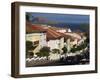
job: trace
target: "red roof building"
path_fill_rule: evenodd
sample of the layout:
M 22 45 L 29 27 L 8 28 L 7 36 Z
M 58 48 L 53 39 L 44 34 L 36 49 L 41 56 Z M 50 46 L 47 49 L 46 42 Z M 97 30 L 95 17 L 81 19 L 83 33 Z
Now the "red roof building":
M 30 32 L 39 31 L 45 31 L 46 32 L 47 40 L 47 41 L 52 40 L 58 39 L 62 37 L 63 37 L 60 33 L 55 30 L 51 29 L 48 27 L 44 27 L 40 25 L 35 24 L 37 25 L 33 24 L 35 25 L 30 25 L 28 22 L 26 25 L 26 32 Z
M 69 39 L 74 40 L 76 37 L 69 35 L 66 33 L 57 32 L 56 29 L 55 29 L 51 27 L 45 26 L 45 27 L 41 25 L 36 24 L 32 24 L 28 22 L 26 24 L 26 32 L 35 32 L 33 31 L 44 32 L 45 31 L 46 32 L 47 40 L 47 41 L 52 40 L 59 39 L 63 37 L 67 40 L 67 39 L 71 38 Z

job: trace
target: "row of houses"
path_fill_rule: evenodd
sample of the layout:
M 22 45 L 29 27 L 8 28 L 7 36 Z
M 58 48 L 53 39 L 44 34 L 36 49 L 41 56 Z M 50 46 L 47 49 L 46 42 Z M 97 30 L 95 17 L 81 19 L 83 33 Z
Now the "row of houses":
M 32 55 L 36 56 L 35 52 L 36 54 L 41 48 L 45 46 L 50 47 L 50 50 L 55 49 L 59 49 L 60 51 L 61 53 L 62 51 L 62 49 L 65 45 L 67 48 L 69 52 L 73 46 L 74 45 L 78 45 L 82 43 L 83 40 L 84 41 L 85 39 L 84 37 L 84 40 L 83 39 L 81 35 L 76 33 L 74 33 L 70 30 L 72 29 L 67 29 L 54 27 L 46 25 L 32 24 L 30 22 L 26 22 L 26 41 L 30 41 L 34 44 L 32 45 L 37 45 L 33 51 L 34 54 Z

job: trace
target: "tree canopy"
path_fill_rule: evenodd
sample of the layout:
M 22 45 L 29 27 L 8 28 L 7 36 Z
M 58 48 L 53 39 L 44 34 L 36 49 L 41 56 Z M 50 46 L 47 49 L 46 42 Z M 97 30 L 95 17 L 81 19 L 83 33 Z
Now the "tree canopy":
M 68 48 L 64 46 L 62 49 L 64 54 L 65 53 L 69 50 L 66 49 Z
M 52 49 L 52 53 L 56 54 L 54 53 L 60 53 L 60 50 L 58 49 Z
M 41 48 L 39 52 L 36 53 L 37 56 L 42 57 L 46 56 L 47 58 L 50 54 L 49 55 L 50 52 L 50 48 L 45 46 L 46 47 Z

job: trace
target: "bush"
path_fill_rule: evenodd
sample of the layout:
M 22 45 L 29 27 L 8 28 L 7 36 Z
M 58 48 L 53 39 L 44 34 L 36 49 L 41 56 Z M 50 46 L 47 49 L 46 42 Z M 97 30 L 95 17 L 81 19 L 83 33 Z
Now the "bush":
M 42 57 L 43 56 L 41 52 L 37 52 L 36 54 L 38 57 Z
M 65 53 L 67 52 L 67 48 L 64 46 L 62 49 L 64 54 Z
M 76 52 L 77 50 L 78 49 L 73 47 L 71 50 L 72 53 Z
M 32 58 L 34 54 L 33 52 L 27 52 L 26 54 L 26 58 Z
M 46 56 L 48 58 L 50 52 L 50 48 L 45 46 L 46 47 L 41 48 L 39 52 L 38 52 L 35 54 L 39 57 L 43 57 Z
M 54 53 L 60 53 L 60 50 L 58 49 L 52 49 L 52 53 L 56 54 Z

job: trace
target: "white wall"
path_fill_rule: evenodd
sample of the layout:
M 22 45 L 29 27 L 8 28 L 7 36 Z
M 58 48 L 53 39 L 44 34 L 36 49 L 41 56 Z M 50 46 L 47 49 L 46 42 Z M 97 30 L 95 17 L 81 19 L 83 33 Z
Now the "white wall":
M 0 55 L 1 53 L 0 60 L 0 80 L 15 80 L 17 79 L 15 79 L 11 77 L 10 76 L 11 72 L 10 74 L 11 60 L 10 62 L 11 56 L 11 6 L 10 6 L 12 1 L 16 1 L 14 0 L 1 0 L 0 5 Z M 99 53 L 98 55 L 98 59 L 99 57 L 98 61 L 99 65 L 98 64 L 99 69 L 99 73 L 97 74 L 89 74 L 73 75 L 57 76 L 50 77 L 46 77 L 32 78 L 22 78 L 17 80 L 78 80 L 82 79 L 80 80 L 100 80 L 100 55 Z M 37 2 L 46 3 L 50 2 L 48 3 L 64 4 L 73 4 L 84 5 L 88 5 L 90 6 L 94 5 L 98 6 L 99 5 L 100 5 L 100 1 L 100 0 L 15 0 L 18 1 L 24 1 Z M 100 36 L 98 37 L 99 41 L 98 44 L 100 44 Z M 99 27 L 98 32 L 100 35 L 100 27 Z M 100 21 L 100 16 L 98 16 L 98 21 Z M 100 14 L 100 11 L 99 11 L 98 14 Z M 99 10 L 100 10 L 100 8 L 100 6 L 99 6 Z M 100 48 L 99 51 L 98 52 L 100 53 Z M 97 25 L 100 26 L 100 22 L 99 25 Z M 100 45 L 98 46 L 100 47 Z
M 43 47 L 44 45 L 45 47 L 47 43 L 46 40 L 46 33 L 33 33 L 31 34 L 26 34 L 26 40 L 29 41 L 33 41 L 31 42 L 38 41 L 39 41 L 39 44 Z
M 26 41 L 30 41 L 34 42 L 35 41 L 39 41 L 41 39 L 42 33 L 32 33 L 30 34 L 26 34 Z
M 55 49 L 59 49 L 59 45 L 57 44 L 59 44 L 59 40 L 57 39 L 55 40 L 50 40 L 47 42 L 48 46 L 48 48 L 49 46 L 51 50 L 57 48 Z

